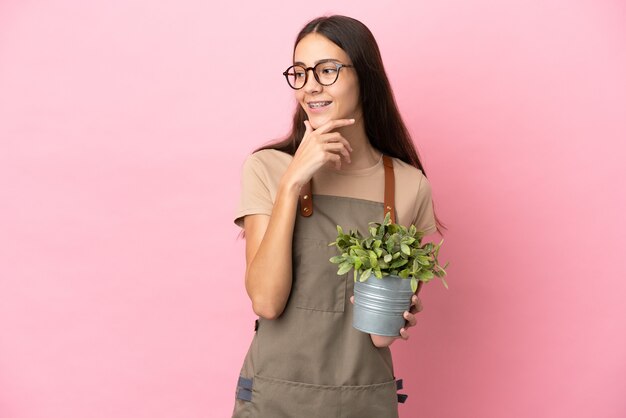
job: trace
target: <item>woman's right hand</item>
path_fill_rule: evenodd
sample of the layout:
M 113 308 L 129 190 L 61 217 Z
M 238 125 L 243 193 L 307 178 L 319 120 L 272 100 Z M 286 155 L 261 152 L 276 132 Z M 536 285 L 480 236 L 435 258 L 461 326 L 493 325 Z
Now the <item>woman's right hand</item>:
M 316 171 L 328 162 L 333 162 L 338 170 L 341 168 L 341 158 L 345 158 L 346 162 L 350 163 L 350 155 L 352 148 L 349 142 L 338 132 L 330 132 L 333 130 L 342 127 L 352 125 L 355 119 L 336 119 L 328 122 L 313 130 L 308 120 L 304 121 L 306 130 L 302 140 L 285 175 L 301 187 L 308 182 Z

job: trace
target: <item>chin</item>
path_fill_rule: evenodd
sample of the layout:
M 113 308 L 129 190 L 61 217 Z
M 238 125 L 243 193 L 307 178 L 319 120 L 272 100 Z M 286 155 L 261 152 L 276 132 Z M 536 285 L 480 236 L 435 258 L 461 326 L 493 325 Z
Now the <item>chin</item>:
M 333 115 L 307 115 L 312 128 L 315 129 L 319 128 L 321 126 L 329 121 L 330 121 L 338 118 Z

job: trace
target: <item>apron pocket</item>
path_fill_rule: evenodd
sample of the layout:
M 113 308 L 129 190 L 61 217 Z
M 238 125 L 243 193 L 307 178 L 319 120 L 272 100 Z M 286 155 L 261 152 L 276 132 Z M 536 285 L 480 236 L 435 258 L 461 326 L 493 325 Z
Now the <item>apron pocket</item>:
M 254 379 L 253 399 L 254 409 L 258 417 L 285 418 L 303 417 L 310 418 L 321 418 L 336 417 L 340 407 L 341 394 L 338 388 L 331 386 L 322 386 L 262 377 L 257 375 Z
M 337 254 L 336 246 L 328 247 L 329 242 L 321 240 L 298 237 L 293 244 L 293 277 L 291 301 L 297 308 L 329 312 L 335 312 L 340 313 L 344 312 L 345 306 L 347 282 L 349 273 L 341 276 L 337 275 L 337 265 L 330 262 L 329 259 Z
M 396 387 L 395 380 L 378 384 L 355 386 L 336 386 L 316 385 L 271 378 L 255 375 L 254 380 L 252 407 L 256 417 L 287 418 L 301 417 L 312 418 L 398 418 Z
M 395 380 L 379 384 L 356 386 L 348 386 L 343 388 L 341 402 L 341 418 L 398 418 L 398 405 L 396 384 Z

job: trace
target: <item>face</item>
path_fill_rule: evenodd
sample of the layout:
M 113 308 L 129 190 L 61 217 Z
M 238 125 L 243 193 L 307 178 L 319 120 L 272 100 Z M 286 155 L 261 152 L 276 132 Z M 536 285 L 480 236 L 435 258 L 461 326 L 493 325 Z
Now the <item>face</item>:
M 315 78 L 312 71 L 308 71 L 308 77 L 306 85 L 298 90 L 294 90 L 297 101 L 307 114 L 312 128 L 316 129 L 328 121 L 336 119 L 355 118 L 358 122 L 361 118 L 361 108 L 359 100 L 359 89 L 357 73 L 353 67 L 344 67 L 339 70 L 338 80 L 333 84 L 328 86 L 320 85 Z M 341 64 L 352 65 L 350 58 L 342 49 L 325 37 L 317 33 L 312 33 L 307 35 L 298 43 L 294 52 L 294 63 L 306 67 L 314 67 L 318 61 L 331 59 Z M 323 107 L 312 107 L 311 102 L 331 102 Z

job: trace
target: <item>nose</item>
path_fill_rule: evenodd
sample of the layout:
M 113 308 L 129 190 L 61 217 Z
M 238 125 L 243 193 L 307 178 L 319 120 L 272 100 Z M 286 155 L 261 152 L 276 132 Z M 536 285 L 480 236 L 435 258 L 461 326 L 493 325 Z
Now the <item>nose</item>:
M 304 90 L 308 93 L 318 92 L 322 89 L 322 85 L 318 83 L 315 77 L 315 73 L 313 68 L 310 68 L 306 70 L 307 76 L 306 83 L 302 90 Z M 309 71 L 311 71 L 310 75 Z

